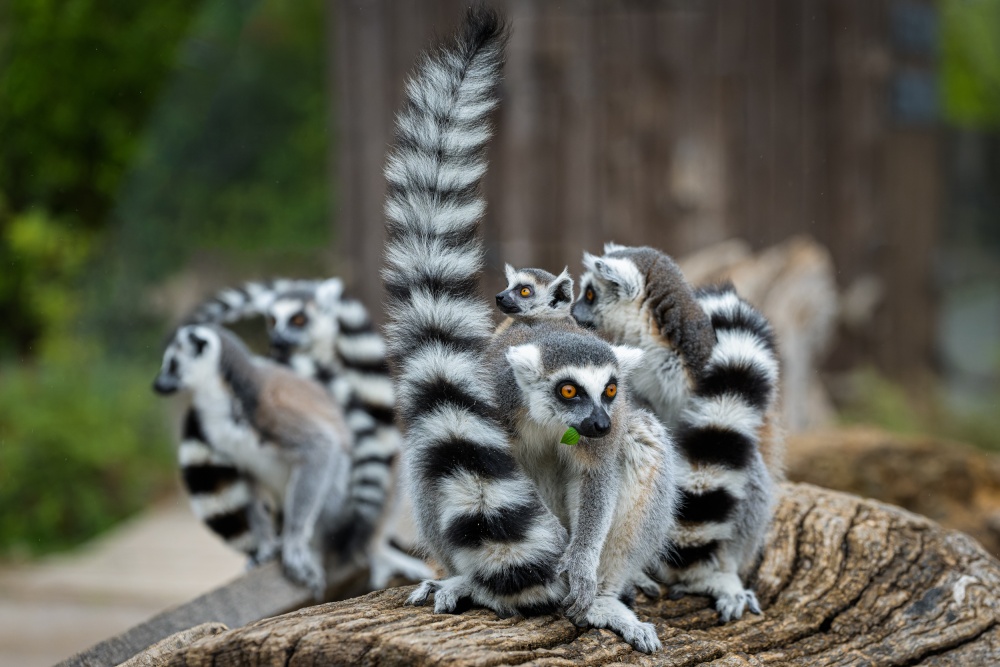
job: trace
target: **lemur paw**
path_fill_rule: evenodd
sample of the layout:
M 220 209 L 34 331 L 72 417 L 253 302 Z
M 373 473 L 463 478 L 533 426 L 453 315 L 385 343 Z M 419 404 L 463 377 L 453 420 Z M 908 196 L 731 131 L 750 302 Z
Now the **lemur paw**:
M 252 569 L 276 559 L 281 553 L 281 544 L 277 541 L 269 541 L 261 544 L 249 558 L 248 563 L 248 569 Z
M 658 599 L 661 594 L 660 584 L 644 573 L 639 573 L 634 579 L 633 584 L 639 591 L 652 600 Z
M 593 604 L 596 597 L 597 585 L 596 578 L 590 575 L 575 573 L 571 570 L 569 576 L 570 591 L 562 602 L 567 617 L 578 626 L 587 625 L 586 614 Z
M 458 578 L 454 578 L 443 582 L 435 594 L 434 607 L 434 613 L 454 613 L 458 607 L 459 603 L 463 598 L 468 596 L 469 592 L 463 581 L 459 582 L 453 581 Z
M 657 635 L 655 627 L 650 623 L 640 623 L 628 626 L 622 629 L 622 638 L 634 648 L 639 651 L 649 654 L 661 649 L 662 645 Z
M 753 613 L 758 615 L 762 613 L 759 603 L 753 591 L 748 590 L 744 590 L 736 593 L 721 595 L 716 601 L 715 607 L 720 616 L 720 623 L 726 623 L 732 620 L 737 620 L 741 618 L 746 609 Z
M 411 594 L 407 597 L 406 604 L 416 606 L 421 606 L 425 604 L 430 596 L 438 589 L 438 581 L 428 579 L 421 582 Z
M 652 624 L 639 621 L 635 614 L 617 599 L 609 596 L 599 596 L 587 613 L 585 619 L 588 625 L 598 628 L 605 628 L 616 633 L 625 641 L 637 650 L 646 653 L 651 653 L 663 647 Z
M 284 544 L 282 550 L 282 563 L 285 574 L 291 580 L 310 589 L 317 600 L 322 599 L 326 588 L 325 573 L 319 560 L 306 543 L 293 542 Z

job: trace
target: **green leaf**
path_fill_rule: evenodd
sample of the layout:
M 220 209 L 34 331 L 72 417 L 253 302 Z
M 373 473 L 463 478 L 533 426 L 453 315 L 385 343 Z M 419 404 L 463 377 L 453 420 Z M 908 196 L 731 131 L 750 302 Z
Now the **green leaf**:
M 573 427 L 569 427 L 564 433 L 559 441 L 563 444 L 570 445 L 575 445 L 579 442 L 580 438 L 580 434 Z

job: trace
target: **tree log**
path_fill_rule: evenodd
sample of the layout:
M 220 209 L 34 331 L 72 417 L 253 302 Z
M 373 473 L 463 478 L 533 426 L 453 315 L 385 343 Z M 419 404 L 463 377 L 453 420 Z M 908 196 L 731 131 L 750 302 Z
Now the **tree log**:
M 760 565 L 752 579 L 765 613 L 720 626 L 707 598 L 693 597 L 678 600 L 639 601 L 638 614 L 656 625 L 665 648 L 652 656 L 638 653 L 607 630 L 579 629 L 560 616 L 501 619 L 482 609 L 455 615 L 434 615 L 430 609 L 402 606 L 410 588 L 389 589 L 347 601 L 315 606 L 199 640 L 172 657 L 172 666 L 312 665 L 545 665 L 550 666 L 627 664 L 744 666 L 771 665 L 983 665 L 1000 663 L 1000 564 L 972 539 L 896 507 L 803 484 L 787 484 Z
M 946 527 L 962 531 L 977 539 L 993 557 L 1000 558 L 1000 457 L 969 446 L 930 436 L 905 436 L 871 427 L 853 427 L 797 435 L 788 439 L 786 460 L 788 478 L 793 481 L 812 483 L 890 503 L 928 517 Z

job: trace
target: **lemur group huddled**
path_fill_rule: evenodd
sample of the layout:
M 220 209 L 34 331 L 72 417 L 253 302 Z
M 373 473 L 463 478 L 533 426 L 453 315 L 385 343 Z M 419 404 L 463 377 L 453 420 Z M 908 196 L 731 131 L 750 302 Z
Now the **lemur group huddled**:
M 196 515 L 255 563 L 279 556 L 288 576 L 322 594 L 325 558 L 371 562 L 372 587 L 384 587 L 393 573 L 422 581 L 407 599 L 413 605 L 432 601 L 436 612 L 454 612 L 469 602 L 505 616 L 561 612 L 577 625 L 611 629 L 640 652 L 660 649 L 656 629 L 633 612 L 636 591 L 657 598 L 666 583 L 671 596 L 710 595 L 723 623 L 762 609 L 745 580 L 759 557 L 782 473 L 775 411 L 779 374 L 774 335 L 766 319 L 729 285 L 695 290 L 669 256 L 651 248 L 607 244 L 601 256 L 585 254 L 579 297 L 569 273 L 506 267 L 507 286 L 495 299 L 506 319 L 495 327 L 493 307 L 478 296 L 484 249 L 477 230 L 486 205 L 479 192 L 507 38 L 507 29 L 497 13 L 472 8 L 456 38 L 425 55 L 410 79 L 387 162 L 387 239 L 382 272 L 388 319 L 382 340 L 361 303 L 344 297 L 340 280 L 254 283 L 220 293 L 177 330 L 164 355 L 156 389 L 191 391 L 180 452 L 181 469 Z M 420 548 L 444 573 L 443 579 L 390 543 L 402 495 L 411 505 Z M 274 360 L 254 356 L 222 325 L 256 314 L 266 317 Z

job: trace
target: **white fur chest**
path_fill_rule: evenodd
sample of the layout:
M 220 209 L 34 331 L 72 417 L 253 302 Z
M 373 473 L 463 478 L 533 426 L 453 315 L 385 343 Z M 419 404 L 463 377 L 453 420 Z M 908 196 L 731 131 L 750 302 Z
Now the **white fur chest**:
M 535 483 L 545 503 L 565 526 L 569 525 L 566 500 L 567 478 L 565 463 L 561 460 L 559 447 L 567 447 L 559 442 L 562 434 L 551 427 L 541 425 L 530 418 L 522 418 L 516 426 L 520 437 L 513 440 L 513 455 L 524 470 Z
M 192 401 L 202 420 L 202 428 L 210 446 L 228 457 L 236 467 L 249 473 L 280 500 L 288 480 L 289 470 L 287 463 L 280 457 L 280 453 L 275 446 L 262 441 L 258 432 L 244 419 L 240 417 L 232 395 L 220 381 L 206 383 L 193 394 Z

